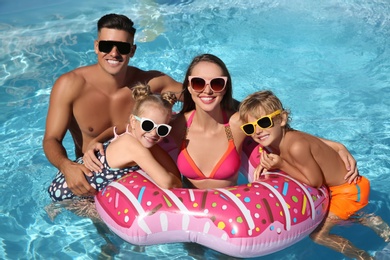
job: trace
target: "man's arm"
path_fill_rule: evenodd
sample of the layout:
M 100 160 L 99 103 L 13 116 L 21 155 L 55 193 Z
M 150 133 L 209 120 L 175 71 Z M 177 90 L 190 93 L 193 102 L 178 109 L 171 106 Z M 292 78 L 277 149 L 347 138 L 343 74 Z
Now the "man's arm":
M 175 93 L 178 100 L 181 100 L 181 94 L 183 90 L 182 87 L 182 83 L 178 82 L 171 77 L 167 75 L 160 72 L 154 71 L 150 71 L 148 72 L 152 74 L 155 73 L 161 73 L 157 76 L 152 78 L 148 81 L 148 85 L 150 86 L 152 92 L 154 93 L 171 92 Z
M 64 174 L 67 183 L 69 187 L 75 195 L 90 195 L 95 193 L 95 190 L 89 184 L 85 178 L 84 174 L 91 175 L 90 171 L 85 166 L 69 160 L 67 155 L 66 150 L 62 144 L 63 139 L 65 135 L 72 116 L 72 104 L 78 94 L 77 89 L 77 84 L 80 84 L 80 79 L 77 79 L 77 76 L 72 73 L 68 73 L 59 78 L 54 85 L 50 96 L 50 100 L 46 122 L 45 134 L 43 140 L 43 149 L 48 160 L 58 169 Z

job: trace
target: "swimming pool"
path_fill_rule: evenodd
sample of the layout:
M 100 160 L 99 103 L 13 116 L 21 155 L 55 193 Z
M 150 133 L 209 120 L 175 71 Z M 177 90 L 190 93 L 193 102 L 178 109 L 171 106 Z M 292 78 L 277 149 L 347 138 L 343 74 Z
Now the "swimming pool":
M 390 116 L 389 111 L 390 99 L 390 2 L 377 0 L 327 1 L 250 0 L 246 1 L 168 0 L 108 1 L 104 4 L 89 0 L 85 1 L 66 0 L 54 2 L 48 0 L 30 1 L 4 1 L 0 5 L 0 92 L 1 112 L 0 141 L 2 148 L 0 164 L 0 259 L 97 259 L 107 252 L 105 240 L 99 235 L 91 221 L 65 211 L 51 222 L 43 208 L 50 202 L 46 189 L 57 170 L 46 160 L 41 146 L 50 91 L 53 83 L 58 76 L 81 65 L 94 63 L 93 41 L 96 35 L 96 21 L 104 14 L 110 12 L 124 13 L 134 20 L 138 29 L 136 54 L 131 63 L 141 68 L 162 70 L 181 82 L 186 68 L 193 56 L 206 51 L 215 54 L 225 61 L 233 77 L 234 96 L 239 100 L 257 89 L 272 89 L 292 111 L 293 127 L 345 144 L 358 161 L 359 171 L 371 180 L 372 192 L 367 212 L 374 212 L 390 223 L 390 158 Z M 221 259 L 227 259 L 224 255 L 197 245 L 180 243 L 142 247 L 132 246 L 111 233 L 109 237 L 119 250 L 115 259 Z M 317 245 L 307 238 L 291 247 L 260 259 L 344 259 L 341 255 Z M 374 254 L 387 245 L 370 230 L 354 224 L 336 228 L 337 233 L 347 237 L 356 245 Z M 69 155 L 73 154 L 70 138 L 65 140 Z

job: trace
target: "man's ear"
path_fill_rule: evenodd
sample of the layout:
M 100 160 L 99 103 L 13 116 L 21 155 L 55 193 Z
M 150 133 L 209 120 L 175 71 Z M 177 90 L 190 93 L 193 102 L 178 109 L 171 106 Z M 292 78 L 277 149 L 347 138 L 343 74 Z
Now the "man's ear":
M 99 49 L 98 46 L 99 42 L 100 41 L 96 40 L 94 42 L 94 50 L 97 55 L 99 53 Z
M 131 47 L 131 50 L 129 54 L 129 55 L 131 59 L 134 55 L 136 51 L 137 47 L 136 43 L 135 45 L 134 43 Z

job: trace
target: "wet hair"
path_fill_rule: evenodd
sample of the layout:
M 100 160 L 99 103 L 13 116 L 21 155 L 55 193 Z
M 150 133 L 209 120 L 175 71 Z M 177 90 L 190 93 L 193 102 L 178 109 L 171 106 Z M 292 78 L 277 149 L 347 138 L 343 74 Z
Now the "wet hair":
M 172 108 L 175 103 L 177 99 L 176 95 L 172 92 L 164 92 L 160 94 L 153 94 L 150 89 L 149 85 L 142 84 L 138 84 L 132 88 L 132 95 L 135 101 L 132 114 L 139 116 L 141 114 L 153 104 L 158 106 L 166 110 L 170 115 L 172 112 Z
M 135 35 L 136 29 L 132 26 L 134 25 L 133 21 L 126 16 L 124 15 L 111 13 L 111 14 L 104 15 L 104 16 L 100 18 L 97 24 L 98 32 L 100 32 L 102 28 L 116 29 L 121 30 L 127 31 L 129 33 L 133 36 Z
M 290 119 L 291 120 L 289 111 L 283 108 L 281 101 L 276 97 L 272 91 L 268 90 L 258 91 L 251 94 L 246 97 L 241 103 L 239 107 L 239 111 L 240 119 L 244 122 L 248 122 L 248 116 L 251 116 L 255 118 L 261 118 L 261 112 L 265 112 L 267 115 L 272 113 L 277 110 L 281 110 L 282 112 L 287 114 L 287 122 L 285 128 L 289 130 L 293 130 L 292 129 L 289 124 Z
M 223 76 L 225 76 L 228 78 L 226 83 L 225 92 L 221 104 L 222 109 L 226 110 L 235 111 L 235 107 L 233 97 L 232 86 L 232 82 L 230 74 L 225 64 L 221 59 L 214 55 L 210 54 L 202 54 L 197 56 L 193 59 L 186 72 L 183 84 L 183 104 L 180 113 L 184 113 L 195 109 L 195 104 L 188 89 L 189 83 L 188 77 L 191 76 L 193 68 L 200 62 L 208 62 L 213 63 L 217 65 L 221 68 Z M 201 76 L 200 74 L 195 76 Z

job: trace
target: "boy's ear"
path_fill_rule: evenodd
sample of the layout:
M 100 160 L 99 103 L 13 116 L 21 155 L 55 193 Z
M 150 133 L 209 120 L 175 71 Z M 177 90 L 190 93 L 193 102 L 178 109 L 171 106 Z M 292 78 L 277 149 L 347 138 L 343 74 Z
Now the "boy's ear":
M 282 111 L 281 115 L 280 113 L 281 121 L 281 126 L 283 126 L 283 127 L 287 125 L 288 119 L 288 113 L 286 111 Z

